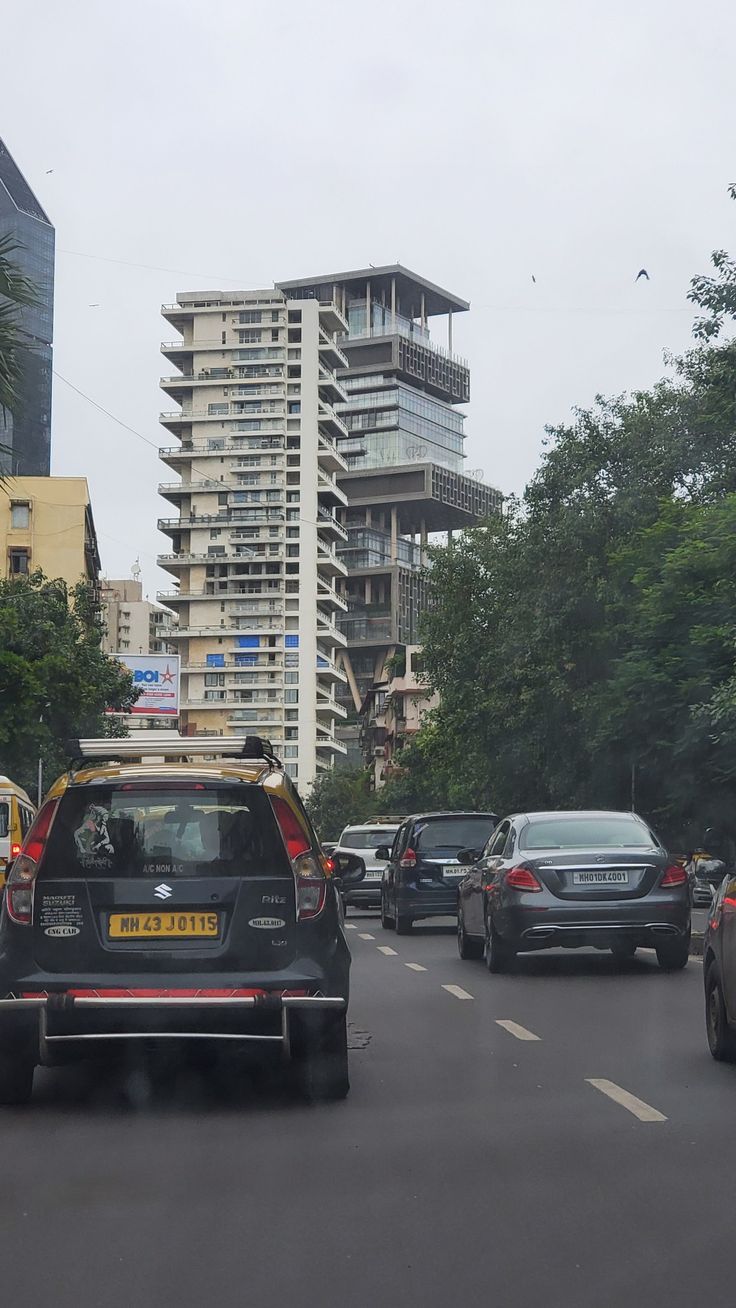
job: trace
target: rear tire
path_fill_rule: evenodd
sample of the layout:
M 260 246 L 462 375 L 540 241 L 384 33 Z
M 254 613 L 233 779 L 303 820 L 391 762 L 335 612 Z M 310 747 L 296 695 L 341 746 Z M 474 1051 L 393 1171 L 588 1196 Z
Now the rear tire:
M 484 954 L 487 967 L 492 974 L 499 974 L 509 971 L 516 956 L 516 951 L 505 941 L 500 938 L 493 927 L 492 920 L 489 914 L 486 923 L 486 933 L 484 945 Z
M 347 1017 L 344 1012 L 335 1016 L 329 1012 L 292 1012 L 289 1016 L 289 1036 L 293 1061 L 300 1093 L 308 1102 L 324 1102 L 345 1099 L 350 1087 L 348 1068 Z
M 384 899 L 382 895 L 381 901 L 380 920 L 382 928 L 388 930 L 394 929 L 394 919 L 390 918 L 387 912 Z
M 483 957 L 484 947 L 484 941 L 473 939 L 467 936 L 461 915 L 458 913 L 457 943 L 459 956 L 463 960 L 476 960 Z
M 2 1053 L 0 1057 L 0 1105 L 10 1106 L 27 1104 L 31 1098 L 34 1073 L 35 1067 L 32 1061 L 22 1054 Z
M 395 920 L 395 928 L 397 935 L 407 935 L 411 932 L 413 921 L 411 917 L 399 914 L 397 909 Z
M 718 1061 L 736 1062 L 736 1035 L 728 1024 L 721 986 L 721 979 L 716 964 L 712 963 L 708 970 L 705 983 L 706 1001 L 706 1030 L 711 1056 Z
M 683 969 L 687 964 L 689 958 L 690 936 L 689 931 L 685 939 L 678 939 L 674 941 L 669 940 L 661 943 L 655 948 L 659 967 L 666 971 L 674 971 Z

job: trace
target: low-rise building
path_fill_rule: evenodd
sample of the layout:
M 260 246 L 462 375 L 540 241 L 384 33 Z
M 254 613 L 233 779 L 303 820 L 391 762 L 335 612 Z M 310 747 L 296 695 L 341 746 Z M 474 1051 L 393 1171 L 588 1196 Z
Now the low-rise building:
M 439 694 L 431 691 L 423 678 L 420 646 L 410 645 L 398 648 L 385 662 L 381 679 L 368 693 L 361 709 L 362 729 L 362 741 L 372 767 L 374 785 L 378 788 L 387 780 L 395 766 L 396 757 L 401 750 L 420 729 L 425 714 L 439 703 Z
M 122 579 L 102 579 L 101 588 L 102 612 L 106 630 L 101 644 L 106 653 L 169 653 L 175 651 L 169 634 L 176 631 L 176 618 L 172 611 L 144 599 L 142 582 L 136 577 Z
M 40 569 L 50 579 L 62 578 L 70 588 L 81 581 L 98 584 L 100 558 L 87 481 L 83 477 L 20 476 L 7 478 L 0 488 L 0 540 L 3 574 L 6 578 L 22 577 Z

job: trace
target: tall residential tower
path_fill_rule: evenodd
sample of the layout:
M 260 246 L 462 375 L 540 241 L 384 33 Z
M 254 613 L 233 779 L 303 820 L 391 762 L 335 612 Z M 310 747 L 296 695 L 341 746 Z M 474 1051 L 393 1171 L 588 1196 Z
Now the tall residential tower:
M 335 722 L 347 714 L 335 698 L 335 686 L 346 682 L 335 655 L 347 642 L 334 620 L 348 609 L 341 592 L 347 569 L 334 548 L 348 539 L 338 517 L 348 500 L 335 478 L 349 469 L 335 442 L 349 433 L 333 407 L 347 398 L 334 373 L 348 364 L 335 338 L 348 332 L 347 320 L 332 300 L 294 300 L 277 289 L 247 292 L 205 292 L 182 294 L 161 312 L 181 338 L 162 346 L 163 355 L 179 370 L 161 382 L 178 409 L 161 415 L 161 422 L 177 443 L 159 452 L 180 480 L 159 486 L 178 514 L 158 522 L 173 546 L 158 562 L 176 578 L 176 588 L 157 597 L 178 613 L 179 629 L 171 637 L 182 656 L 182 730 L 194 734 L 226 734 L 239 729 L 268 737 L 304 791 L 344 748 L 335 737 Z
M 23 308 L 18 315 L 21 335 L 19 401 L 14 414 L 0 414 L 0 473 L 24 476 L 48 476 L 50 472 L 50 452 L 55 231 L 49 219 L 4 144 L 0 139 L 0 238 L 11 237 L 16 247 L 11 256 L 13 261 L 34 286 L 38 302 L 35 306 Z

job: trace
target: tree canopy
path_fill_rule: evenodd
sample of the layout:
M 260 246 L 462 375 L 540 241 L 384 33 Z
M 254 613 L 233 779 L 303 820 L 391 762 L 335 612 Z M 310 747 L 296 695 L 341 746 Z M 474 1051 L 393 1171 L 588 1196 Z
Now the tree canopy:
M 105 709 L 128 711 L 137 697 L 129 671 L 101 651 L 102 628 L 91 589 L 82 582 L 70 591 L 62 580 L 49 580 L 38 571 L 30 576 L 0 582 L 0 770 L 34 794 L 38 758 L 42 758 L 47 781 L 61 772 L 67 761 L 64 744 L 71 737 L 116 734 L 121 730 L 115 719 L 105 718 Z

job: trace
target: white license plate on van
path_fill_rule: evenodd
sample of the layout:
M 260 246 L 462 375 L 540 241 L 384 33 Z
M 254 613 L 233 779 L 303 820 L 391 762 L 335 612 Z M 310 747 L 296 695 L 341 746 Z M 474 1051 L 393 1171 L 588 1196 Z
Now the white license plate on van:
M 597 886 L 629 886 L 629 872 L 613 870 L 587 870 L 573 872 L 573 881 L 574 885 Z

